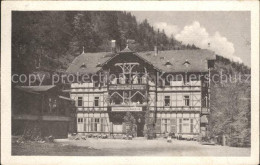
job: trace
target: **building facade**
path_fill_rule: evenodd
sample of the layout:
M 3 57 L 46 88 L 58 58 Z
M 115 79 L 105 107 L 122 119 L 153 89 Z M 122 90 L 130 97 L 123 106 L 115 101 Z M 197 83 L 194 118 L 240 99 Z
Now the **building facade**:
M 55 138 L 67 138 L 69 133 L 74 133 L 76 128 L 75 123 L 75 111 L 76 109 L 74 101 L 68 97 L 60 90 L 58 86 L 52 85 L 43 85 L 41 86 L 15 86 L 12 90 L 12 135 L 23 135 L 27 132 L 32 132 L 32 130 L 38 130 L 36 135 L 44 137 L 52 135 Z
M 214 65 L 215 55 L 213 52 L 206 50 L 179 50 L 140 52 L 133 52 L 128 47 L 117 53 L 109 53 L 105 52 L 97 53 L 83 53 L 74 60 L 67 70 L 67 72 L 79 76 L 80 82 L 73 82 L 69 91 L 71 99 L 75 100 L 77 109 L 77 132 L 84 134 L 125 134 L 127 127 L 124 120 L 125 113 L 130 111 L 136 120 L 135 128 L 136 132 L 135 136 L 144 136 L 145 124 L 145 114 L 149 110 L 149 116 L 154 122 L 155 131 L 157 135 L 163 135 L 170 132 L 182 135 L 197 135 L 201 134 L 205 136 L 207 124 L 207 116 L 210 111 L 209 107 L 210 93 L 209 83 L 210 69 Z

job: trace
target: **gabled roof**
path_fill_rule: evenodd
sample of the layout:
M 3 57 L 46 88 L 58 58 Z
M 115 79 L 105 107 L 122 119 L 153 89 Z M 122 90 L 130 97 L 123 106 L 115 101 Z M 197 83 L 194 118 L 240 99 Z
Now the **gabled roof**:
M 133 51 L 129 49 L 128 45 L 126 48 L 119 52 L 120 53 L 132 53 Z
M 42 86 L 16 86 L 15 88 L 26 92 L 38 94 L 42 92 L 45 92 L 56 87 L 55 85 L 44 85 Z
M 211 51 L 207 50 L 200 49 L 192 50 L 175 50 L 159 51 L 157 55 L 155 56 L 153 51 L 141 52 L 136 53 L 132 52 L 129 48 L 127 48 L 120 52 L 119 54 L 127 52 L 128 53 L 133 53 L 139 57 L 152 65 L 159 70 L 165 72 L 207 72 L 208 66 L 207 60 L 215 60 L 216 58 L 215 53 Z M 76 57 L 67 70 L 68 73 L 75 73 L 79 72 L 86 73 L 95 73 L 99 71 L 104 63 L 108 61 L 113 59 L 116 55 L 108 52 L 102 52 L 98 53 L 83 53 L 77 57 Z M 185 61 L 189 63 L 189 65 L 185 65 Z M 168 63 L 173 64 L 170 66 L 166 64 Z M 80 67 L 84 65 L 87 67 Z
M 101 64 L 102 64 L 111 58 L 114 54 L 107 52 L 99 52 L 97 53 L 83 53 L 74 59 L 72 63 L 70 65 L 66 72 L 71 73 L 75 73 L 79 72 L 86 73 L 95 73 L 101 69 Z M 83 69 L 85 68 L 80 66 L 85 65 L 86 67 L 85 69 Z
M 197 50 L 173 50 L 161 51 L 155 56 L 153 51 L 147 52 L 143 52 L 137 53 L 137 55 L 149 62 L 155 67 L 165 72 L 206 72 L 208 69 L 208 65 L 207 60 L 212 60 L 216 59 L 214 52 L 207 50 L 199 49 L 195 49 Z M 168 63 L 172 64 L 172 66 L 168 66 L 164 64 Z M 191 63 L 188 65 L 184 65 L 185 62 Z

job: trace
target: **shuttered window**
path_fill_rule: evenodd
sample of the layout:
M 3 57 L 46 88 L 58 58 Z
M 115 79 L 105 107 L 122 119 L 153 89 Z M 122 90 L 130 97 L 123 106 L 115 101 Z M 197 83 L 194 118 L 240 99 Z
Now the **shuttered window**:
M 87 130 L 87 121 L 86 123 L 87 119 L 85 118 L 84 117 L 84 122 L 83 129 L 85 133 Z
M 162 119 L 162 125 L 161 130 L 162 128 L 162 133 L 165 133 L 170 132 L 170 119 Z
M 177 119 L 175 118 L 171 119 L 170 118 L 171 130 L 170 132 L 173 133 L 177 133 Z
M 161 119 L 159 117 L 156 122 L 156 124 L 155 129 L 156 133 L 161 133 Z
M 97 130 L 99 122 L 99 118 L 91 118 L 91 130 L 92 132 L 96 132 L 99 130 Z
M 179 133 L 182 133 L 182 119 L 179 119 Z
M 190 119 L 190 133 L 193 133 L 193 119 Z
M 105 132 L 106 120 L 105 118 L 102 118 L 100 119 L 101 123 L 101 132 Z

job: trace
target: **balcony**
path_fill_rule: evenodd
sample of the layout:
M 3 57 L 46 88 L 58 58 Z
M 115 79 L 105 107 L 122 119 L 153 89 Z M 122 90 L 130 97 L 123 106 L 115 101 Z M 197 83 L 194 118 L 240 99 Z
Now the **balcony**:
M 137 107 L 131 106 L 127 106 L 123 107 L 111 107 L 111 111 L 114 112 L 122 112 L 131 111 L 129 112 L 134 111 L 136 112 L 137 111 L 141 112 L 143 109 L 143 107 L 139 107 L 135 106 Z
M 109 86 L 109 90 L 145 90 L 147 89 L 147 85 L 145 84 L 112 84 L 110 85 Z
M 123 102 L 119 104 L 111 103 L 107 106 L 114 107 L 142 107 L 147 106 L 147 103 L 146 102 L 140 103 L 135 102 L 125 103 Z

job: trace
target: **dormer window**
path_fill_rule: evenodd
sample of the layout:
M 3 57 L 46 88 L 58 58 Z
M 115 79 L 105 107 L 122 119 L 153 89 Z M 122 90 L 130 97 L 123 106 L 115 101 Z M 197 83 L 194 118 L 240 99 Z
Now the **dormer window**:
M 84 63 L 79 67 L 82 69 L 86 69 L 86 65 Z
M 186 59 L 184 63 L 182 64 L 185 65 L 187 68 L 190 64 L 190 62 Z
M 166 68 L 167 67 L 168 68 L 172 66 L 172 65 L 169 60 L 165 63 Z
M 160 57 L 161 60 L 165 59 L 165 57 Z
M 99 61 L 96 67 L 101 67 L 101 63 Z

